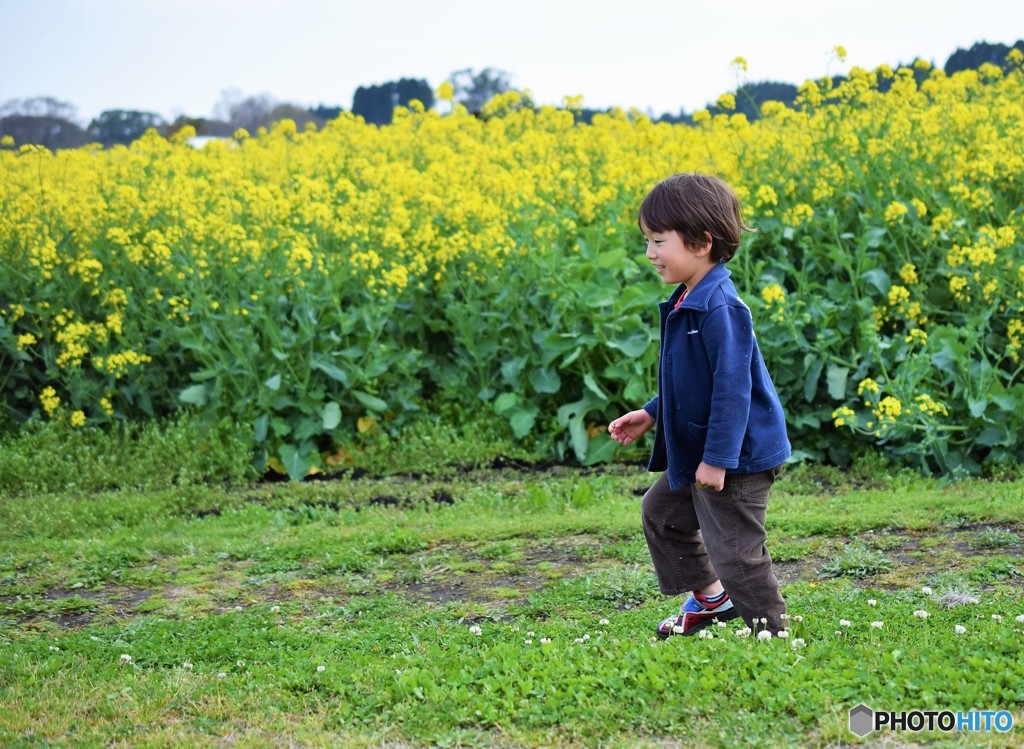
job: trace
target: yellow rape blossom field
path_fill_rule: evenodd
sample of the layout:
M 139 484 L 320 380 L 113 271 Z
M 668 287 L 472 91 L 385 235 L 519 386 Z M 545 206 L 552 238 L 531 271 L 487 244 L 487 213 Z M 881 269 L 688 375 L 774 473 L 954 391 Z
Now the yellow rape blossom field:
M 1024 458 L 1024 322 L 1024 75 L 1019 51 L 1006 62 L 949 76 L 920 62 L 909 68 L 854 69 L 845 82 L 807 81 L 793 107 L 767 102 L 756 122 L 734 112 L 731 94 L 687 125 L 658 124 L 635 112 L 612 111 L 579 124 L 571 108 L 533 107 L 515 91 L 494 98 L 481 114 L 400 108 L 392 125 L 377 128 L 345 113 L 319 131 L 298 132 L 291 120 L 194 150 L 183 131 L 168 141 L 152 131 L 131 146 L 60 151 L 10 144 L 0 151 L 0 421 L 15 426 L 32 419 L 64 420 L 81 428 L 168 415 L 185 406 L 251 433 L 255 466 L 274 466 L 298 479 L 367 434 L 399 434 L 422 420 L 488 414 L 554 457 L 597 463 L 616 454 L 600 425 L 650 397 L 657 359 L 655 303 L 668 293 L 647 266 L 634 216 L 651 184 L 677 171 L 712 171 L 735 186 L 756 229 L 729 267 L 754 314 L 759 340 L 785 405 L 797 456 L 844 462 L 859 445 L 875 445 L 932 473 L 982 472 Z

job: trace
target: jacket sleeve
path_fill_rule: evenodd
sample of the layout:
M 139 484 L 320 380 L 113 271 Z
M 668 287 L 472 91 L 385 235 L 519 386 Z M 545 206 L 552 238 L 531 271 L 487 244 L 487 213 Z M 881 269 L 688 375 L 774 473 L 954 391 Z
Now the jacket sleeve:
M 659 396 L 656 396 L 643 406 L 643 410 L 645 410 L 653 419 L 657 420 L 657 412 L 659 400 Z
M 742 306 L 726 304 L 711 311 L 703 325 L 702 336 L 708 356 L 712 375 L 712 390 L 707 435 L 702 460 L 709 465 L 729 469 L 738 467 L 743 442 L 748 426 L 752 390 L 751 361 L 754 343 L 752 319 L 748 309 Z

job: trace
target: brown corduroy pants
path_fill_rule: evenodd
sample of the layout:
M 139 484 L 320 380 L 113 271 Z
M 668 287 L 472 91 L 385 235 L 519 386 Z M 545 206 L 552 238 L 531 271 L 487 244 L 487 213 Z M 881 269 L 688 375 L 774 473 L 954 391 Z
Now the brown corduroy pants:
M 766 629 L 774 634 L 783 629 L 785 605 L 766 545 L 765 518 L 769 492 L 780 469 L 750 474 L 727 473 L 723 492 L 691 485 L 670 490 L 667 474 L 662 474 L 645 494 L 642 503 L 643 528 L 661 590 L 665 595 L 680 595 L 704 588 L 719 579 L 740 615 L 755 632 Z

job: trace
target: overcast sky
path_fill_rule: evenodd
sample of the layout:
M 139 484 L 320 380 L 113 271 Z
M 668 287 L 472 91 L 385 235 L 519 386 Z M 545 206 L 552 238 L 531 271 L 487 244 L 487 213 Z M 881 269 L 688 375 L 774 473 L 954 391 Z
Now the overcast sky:
M 155 112 L 170 120 L 181 114 L 209 117 L 227 89 L 245 96 L 265 94 L 280 102 L 350 106 L 356 87 L 407 77 L 425 79 L 434 89 L 456 69 L 493 67 L 508 72 L 515 88 L 529 88 L 536 102 L 558 104 L 564 95 L 582 95 L 588 108 L 633 107 L 657 114 L 695 111 L 737 85 L 732 59 L 742 55 L 750 64 L 746 80 L 797 82 L 860 67 L 912 62 L 918 56 L 942 66 L 951 53 L 981 40 L 1010 45 L 1024 34 L 1024 3 L 1017 0 L 863 0 L 831 3 L 820 0 L 584 0 L 519 0 L 509 3 L 471 0 L 0 0 L 0 104 L 15 98 L 51 96 L 75 105 L 83 125 L 105 109 L 137 109 Z M 837 63 L 830 53 L 837 44 L 848 50 L 846 63 Z

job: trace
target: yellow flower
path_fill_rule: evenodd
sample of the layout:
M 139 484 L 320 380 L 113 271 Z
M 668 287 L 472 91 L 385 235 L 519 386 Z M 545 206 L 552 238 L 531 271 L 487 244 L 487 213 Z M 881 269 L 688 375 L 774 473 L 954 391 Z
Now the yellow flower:
M 919 411 L 929 415 L 939 415 L 944 416 L 948 415 L 948 409 L 944 404 L 936 402 L 929 394 L 922 394 L 915 397 L 915 402 Z
M 855 419 L 856 413 L 850 408 L 846 406 L 842 406 L 834 411 L 832 415 L 835 427 L 842 427 L 847 425 L 848 421 Z
M 55 390 L 51 387 L 47 386 L 40 394 L 40 401 L 47 415 L 52 416 L 55 410 L 59 407 L 61 400 L 57 395 Z
M 905 338 L 905 342 L 913 344 L 918 343 L 922 345 L 926 343 L 928 337 L 926 331 L 920 328 L 916 328 L 910 331 L 909 335 Z
M 904 304 L 909 300 L 910 296 L 909 290 L 902 286 L 898 285 L 894 285 L 890 287 L 888 294 L 888 300 L 890 307 L 895 307 Z
M 575 111 L 580 111 L 583 107 L 583 103 L 584 99 L 583 95 L 569 96 L 569 95 L 564 96 L 562 101 L 564 108 Z
M 783 288 L 777 284 L 770 284 L 762 290 L 761 295 L 766 304 L 770 305 L 775 304 L 784 304 L 786 300 L 786 294 Z
M 736 105 L 735 98 L 733 94 L 726 93 L 719 96 L 716 102 L 716 106 L 721 109 L 729 111 L 734 110 Z
M 812 221 L 814 217 L 814 211 L 812 207 L 805 203 L 799 203 L 783 213 L 783 224 L 797 228 Z
M 25 333 L 18 336 L 17 343 L 18 350 L 23 350 L 37 343 L 38 342 L 35 336 L 31 333 Z
M 966 279 L 960 276 L 956 276 L 949 279 L 949 286 L 953 295 L 962 299 L 967 302 L 971 301 L 970 295 L 965 293 L 968 283 Z
M 86 421 L 86 417 L 83 411 L 79 410 L 75 410 L 71 415 L 69 420 L 72 427 L 79 427 L 84 425 Z
M 778 204 L 778 198 L 776 192 L 770 185 L 762 185 L 757 188 L 755 195 L 755 201 L 757 206 L 773 206 Z
M 7 134 L 0 137 L 0 147 L 12 147 L 16 144 L 12 135 Z
M 823 100 L 821 90 L 816 82 L 809 80 L 806 81 L 798 87 L 797 103 L 809 105 L 811 107 L 817 107 Z
M 893 420 L 901 415 L 903 411 L 903 407 L 900 400 L 892 396 L 886 396 L 880 401 L 875 409 L 875 416 L 881 420 L 889 419 Z
M 907 207 L 904 203 L 897 201 L 893 201 L 887 208 L 884 216 L 887 223 L 892 224 L 899 220 L 908 213 Z
M 449 81 L 444 81 L 438 87 L 436 93 L 437 98 L 442 101 L 452 102 L 454 98 L 454 87 Z
M 841 45 L 836 45 L 832 50 L 839 62 L 845 62 L 847 55 L 847 51 L 845 47 Z
M 731 65 L 736 67 L 741 70 L 745 72 L 748 70 L 748 64 L 745 58 L 741 56 L 737 56 L 731 61 Z
M 858 395 L 862 395 L 866 392 L 871 393 L 878 393 L 880 389 L 876 381 L 870 378 L 866 378 L 859 383 L 857 390 Z
M 918 280 L 917 270 L 915 265 L 911 263 L 905 263 L 901 269 L 899 274 L 902 281 L 909 286 L 916 284 Z

